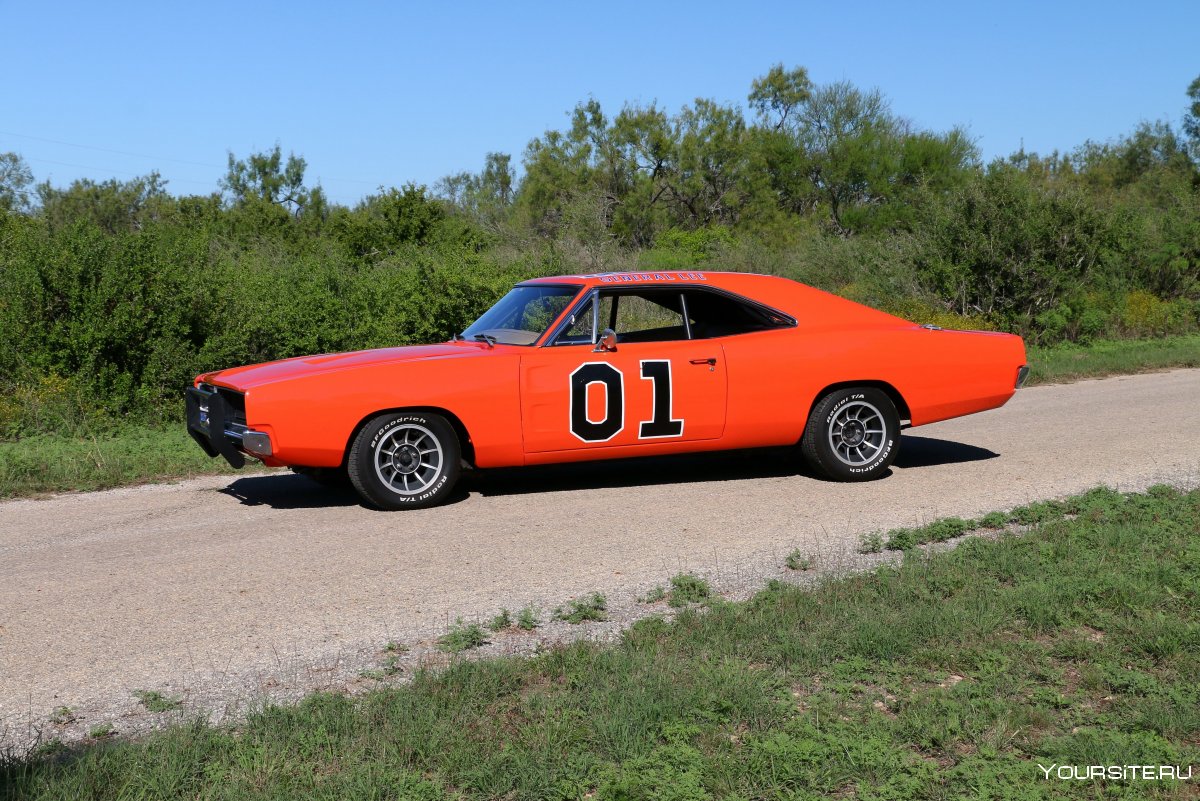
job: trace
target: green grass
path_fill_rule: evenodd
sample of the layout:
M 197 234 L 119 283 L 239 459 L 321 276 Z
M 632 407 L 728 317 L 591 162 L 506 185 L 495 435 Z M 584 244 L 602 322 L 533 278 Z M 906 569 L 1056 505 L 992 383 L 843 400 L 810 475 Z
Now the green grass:
M 710 586 L 705 580 L 690 574 L 682 573 L 670 578 L 670 589 L 667 595 L 668 605 L 674 608 L 681 608 L 690 604 L 704 602 L 712 597 L 712 591 Z
M 162 479 L 221 473 L 235 473 L 221 458 L 210 459 L 186 433 L 182 425 L 169 429 L 126 427 L 115 432 L 86 439 L 51 435 L 39 435 L 15 441 L 0 442 L 0 498 L 35 495 L 44 493 L 77 490 L 95 490 Z
M 448 633 L 439 638 L 437 642 L 439 649 L 451 653 L 458 653 L 480 647 L 488 642 L 487 635 L 483 628 L 478 623 L 464 624 L 460 617 L 450 629 Z
M 1149 339 L 1099 341 L 1086 345 L 1064 345 L 1042 348 L 1032 346 L 1027 354 L 1031 369 L 1028 384 L 1062 383 L 1087 378 L 1094 378 L 1119 374 L 1130 374 L 1181 367 L 1200 367 L 1200 334 Z
M 10 760 L 0 767 L 0 798 L 59 799 L 491 798 L 716 799 L 856 797 L 866 799 L 1194 798 L 1196 783 L 1046 780 L 1036 765 L 1198 765 L 1200 755 L 1200 494 L 1157 488 L 1146 494 L 1092 493 L 1074 501 L 1074 518 L 1040 508 L 1023 513 L 1034 525 L 1026 533 L 972 539 L 943 554 L 908 551 L 901 565 L 824 583 L 809 591 L 776 581 L 744 604 L 712 600 L 703 608 L 681 610 L 673 623 L 648 617 L 609 647 L 583 642 L 531 657 L 460 661 L 441 671 L 418 671 L 411 683 L 358 695 L 317 694 L 296 705 L 264 708 L 233 728 L 179 724 L 130 742 L 118 737 Z
M 147 710 L 153 713 L 176 711 L 182 707 L 182 702 L 179 698 L 167 696 L 158 691 L 135 690 L 133 694 Z
M 1048 500 L 1017 507 L 1007 512 L 992 512 L 978 519 L 966 520 L 955 517 L 944 518 L 920 527 L 893 529 L 884 534 L 867 535 L 871 540 L 882 542 L 882 547 L 890 550 L 907 550 L 919 545 L 946 541 L 972 531 L 1000 529 L 1010 525 L 1029 526 L 1061 519 L 1067 516 L 1094 515 L 1123 502 L 1124 495 L 1108 488 L 1102 487 L 1064 501 Z
M 574 624 L 581 624 L 585 622 L 597 622 L 607 620 L 606 608 L 607 604 L 606 597 L 598 592 L 591 595 L 569 600 L 565 606 L 557 608 L 554 613 L 554 619 Z

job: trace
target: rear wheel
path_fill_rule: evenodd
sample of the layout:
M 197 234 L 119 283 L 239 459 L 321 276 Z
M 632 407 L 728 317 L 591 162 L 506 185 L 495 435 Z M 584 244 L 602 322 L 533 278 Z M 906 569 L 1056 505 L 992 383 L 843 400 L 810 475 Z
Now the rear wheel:
M 451 425 L 440 415 L 423 412 L 400 412 L 380 415 L 369 420 L 353 441 L 347 464 L 350 481 L 361 496 L 371 505 L 388 510 L 423 508 L 443 502 L 458 480 L 461 468 L 461 446 Z
M 839 481 L 863 481 L 878 478 L 884 474 L 897 455 L 899 446 L 899 417 L 894 404 L 886 393 L 873 387 L 851 387 L 830 392 L 819 400 L 810 414 L 801 443 L 802 452 L 810 466 L 822 476 Z

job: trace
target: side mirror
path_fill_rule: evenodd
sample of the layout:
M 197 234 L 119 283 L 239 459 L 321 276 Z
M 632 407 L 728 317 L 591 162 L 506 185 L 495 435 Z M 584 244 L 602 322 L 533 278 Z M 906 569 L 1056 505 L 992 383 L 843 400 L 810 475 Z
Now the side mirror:
M 617 349 L 616 345 L 617 339 L 616 334 L 612 328 L 606 328 L 601 334 L 592 352 L 615 352 Z

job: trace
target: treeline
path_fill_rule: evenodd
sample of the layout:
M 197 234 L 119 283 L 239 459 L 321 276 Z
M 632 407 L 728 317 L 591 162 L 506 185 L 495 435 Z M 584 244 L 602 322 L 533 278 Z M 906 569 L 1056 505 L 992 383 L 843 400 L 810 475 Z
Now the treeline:
M 772 272 L 793 277 L 921 322 L 1016 331 L 1036 343 L 1187 332 L 1200 327 L 1200 78 L 1189 87 L 1183 123 L 1143 122 L 1117 141 L 1085 143 L 1070 153 L 1018 154 L 985 165 L 966 131 L 925 131 L 893 112 L 883 95 L 844 83 L 813 85 L 804 70 L 775 67 L 751 85 L 746 109 L 702 99 L 677 111 L 629 104 L 611 116 L 594 100 L 578 105 L 564 130 L 549 131 L 529 143 L 517 172 L 510 154 L 488 153 L 482 171 L 448 176 L 433 187 L 382 188 L 351 208 L 330 202 L 320 187 L 305 184 L 305 159 L 275 149 L 229 160 L 226 175 L 211 195 L 173 196 L 157 173 L 129 181 L 38 183 L 19 154 L 0 154 L 0 438 L 91 427 L 128 418 L 176 417 L 180 388 L 201 370 L 306 353 L 444 339 L 467 323 L 515 280 L 533 275 L 586 270 L 694 267 Z

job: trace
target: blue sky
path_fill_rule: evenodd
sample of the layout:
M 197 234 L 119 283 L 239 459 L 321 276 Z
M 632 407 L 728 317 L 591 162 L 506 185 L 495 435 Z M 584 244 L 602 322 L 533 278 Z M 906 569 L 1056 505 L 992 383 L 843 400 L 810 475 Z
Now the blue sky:
M 78 177 L 123 179 L 158 169 L 178 195 L 215 191 L 229 150 L 240 156 L 279 144 L 308 159 L 308 183 L 320 183 L 336 202 L 351 203 L 380 185 L 431 184 L 446 173 L 481 169 L 486 151 L 521 153 L 531 137 L 564 125 L 574 104 L 591 96 L 614 113 L 625 102 L 657 102 L 671 111 L 699 96 L 744 105 L 750 82 L 775 63 L 805 66 L 816 83 L 844 80 L 884 91 L 896 112 L 922 126 L 940 131 L 961 123 L 990 160 L 1021 147 L 1042 152 L 1120 136 L 1141 120 L 1181 119 L 1187 84 L 1200 73 L 1200 0 L 1169 2 L 910 3 L 752 2 L 459 3 L 455 4 L 264 2 L 53 3 L 0 0 L 7 77 L 0 106 L 0 150 L 24 154 L 37 179 L 63 185 Z

